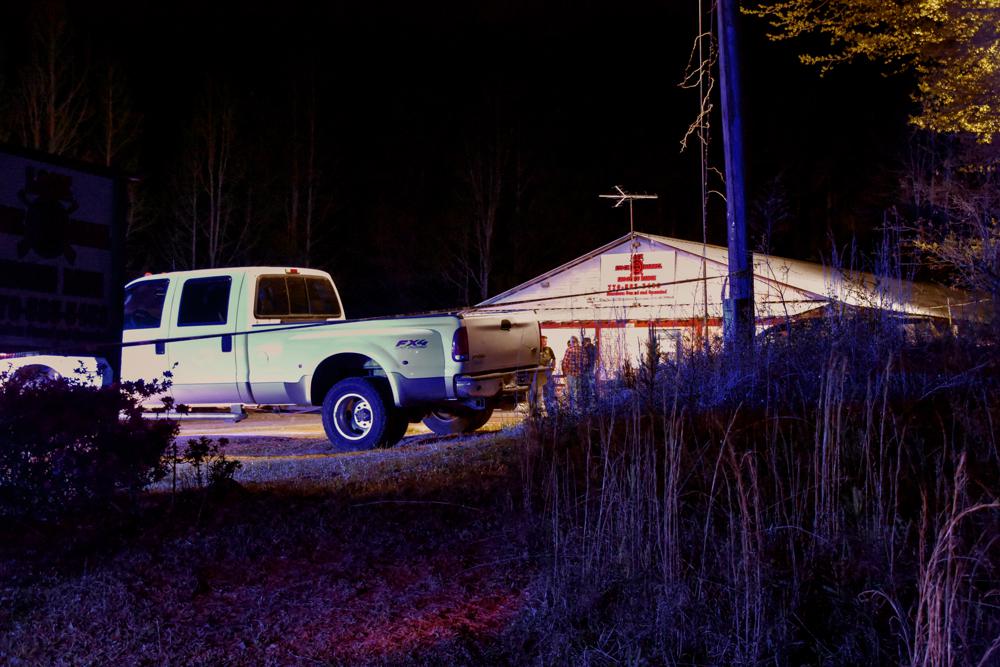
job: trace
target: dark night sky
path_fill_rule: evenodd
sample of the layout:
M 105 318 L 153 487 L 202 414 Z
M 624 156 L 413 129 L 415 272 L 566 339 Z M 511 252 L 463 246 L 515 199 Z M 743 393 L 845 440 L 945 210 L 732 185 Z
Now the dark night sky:
M 241 93 L 253 133 L 282 133 L 284 128 L 267 120 L 267 109 L 280 105 L 292 72 L 316 68 L 329 164 L 335 165 L 336 206 L 325 265 L 339 281 L 378 274 L 373 290 L 376 307 L 346 299 L 353 313 L 447 305 L 410 284 L 428 271 L 418 262 L 386 275 L 379 267 L 411 263 L 405 244 L 376 261 L 386 235 L 435 237 L 461 194 L 457 174 L 465 138 L 482 126 L 483 99 L 494 100 L 517 125 L 532 168 L 525 225 L 501 235 L 500 262 L 491 292 L 498 292 L 627 232 L 627 216 L 596 197 L 619 183 L 630 189 L 660 193 L 660 201 L 636 207 L 637 229 L 689 238 L 701 238 L 696 152 L 680 155 L 679 141 L 695 113 L 696 95 L 678 88 L 696 30 L 696 2 L 486 2 L 313 4 L 295 1 L 207 2 L 94 1 L 69 4 L 76 28 L 96 51 L 126 64 L 139 109 L 146 115 L 141 172 L 155 183 L 166 176 L 205 78 L 226 82 Z M 745 18 L 743 36 L 745 106 L 751 207 L 778 176 L 792 215 L 771 242 L 775 253 L 814 259 L 829 254 L 828 233 L 843 245 L 855 236 L 869 244 L 883 209 L 892 203 L 898 166 L 906 140 L 907 82 L 860 65 L 824 77 L 797 63 L 793 44 L 767 42 L 762 21 Z M 4 7 L 4 49 L 8 71 L 24 56 L 24 8 Z M 721 206 L 714 205 L 709 240 L 725 244 Z M 715 118 L 713 163 L 721 168 L 721 127 Z

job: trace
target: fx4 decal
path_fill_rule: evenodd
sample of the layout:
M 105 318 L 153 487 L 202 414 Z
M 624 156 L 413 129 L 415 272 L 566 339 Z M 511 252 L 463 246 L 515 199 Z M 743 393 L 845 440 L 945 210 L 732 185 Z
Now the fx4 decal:
M 426 348 L 429 342 L 425 339 L 401 339 L 396 343 L 396 348 L 421 349 Z

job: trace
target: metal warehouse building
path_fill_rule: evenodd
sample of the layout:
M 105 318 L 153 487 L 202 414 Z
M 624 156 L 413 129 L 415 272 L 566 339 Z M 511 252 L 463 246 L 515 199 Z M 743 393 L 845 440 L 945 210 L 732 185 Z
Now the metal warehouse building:
M 476 308 L 496 312 L 534 312 L 557 357 L 557 368 L 571 336 L 590 336 L 598 347 L 603 369 L 620 369 L 627 359 L 634 364 L 647 348 L 651 329 L 658 340 L 661 352 L 672 357 L 707 341 L 715 344 L 722 336 L 722 299 L 727 295 L 728 249 L 722 247 L 643 233 L 632 233 L 479 304 Z M 946 323 L 960 316 L 960 310 L 969 306 L 969 297 L 958 291 L 904 280 L 879 278 L 871 274 L 841 270 L 819 264 L 754 253 L 754 284 L 758 331 L 799 318 L 822 316 L 830 307 L 881 308 L 912 318 L 932 318 Z

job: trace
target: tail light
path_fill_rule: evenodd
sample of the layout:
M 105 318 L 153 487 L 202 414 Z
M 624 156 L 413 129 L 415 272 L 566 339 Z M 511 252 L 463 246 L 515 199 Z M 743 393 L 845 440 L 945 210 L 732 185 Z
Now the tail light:
M 461 326 L 454 332 L 452 343 L 452 357 L 454 361 L 469 361 L 469 341 L 467 328 Z

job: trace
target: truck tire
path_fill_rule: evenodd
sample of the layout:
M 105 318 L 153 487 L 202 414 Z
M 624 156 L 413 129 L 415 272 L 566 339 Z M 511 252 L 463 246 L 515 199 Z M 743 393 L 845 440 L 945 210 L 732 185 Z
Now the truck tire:
M 61 377 L 59 373 L 53 369 L 46 366 L 33 365 L 19 368 L 14 373 L 14 377 L 26 386 L 32 386 L 42 384 L 49 381 L 57 380 Z
M 328 438 L 334 445 L 355 450 L 365 450 L 380 446 L 386 446 L 391 435 L 392 425 L 398 418 L 395 407 L 385 392 L 370 379 L 353 377 L 340 381 L 328 391 L 324 399 L 321 412 L 323 425 Z
M 409 421 L 401 410 L 397 410 L 390 422 L 386 435 L 383 442 L 380 446 L 388 448 L 397 444 L 402 440 L 405 435 L 409 425 Z
M 494 410 L 492 405 L 480 410 L 463 409 L 459 410 L 435 409 L 423 419 L 424 425 L 437 435 L 445 435 L 461 433 L 472 433 L 487 423 Z

